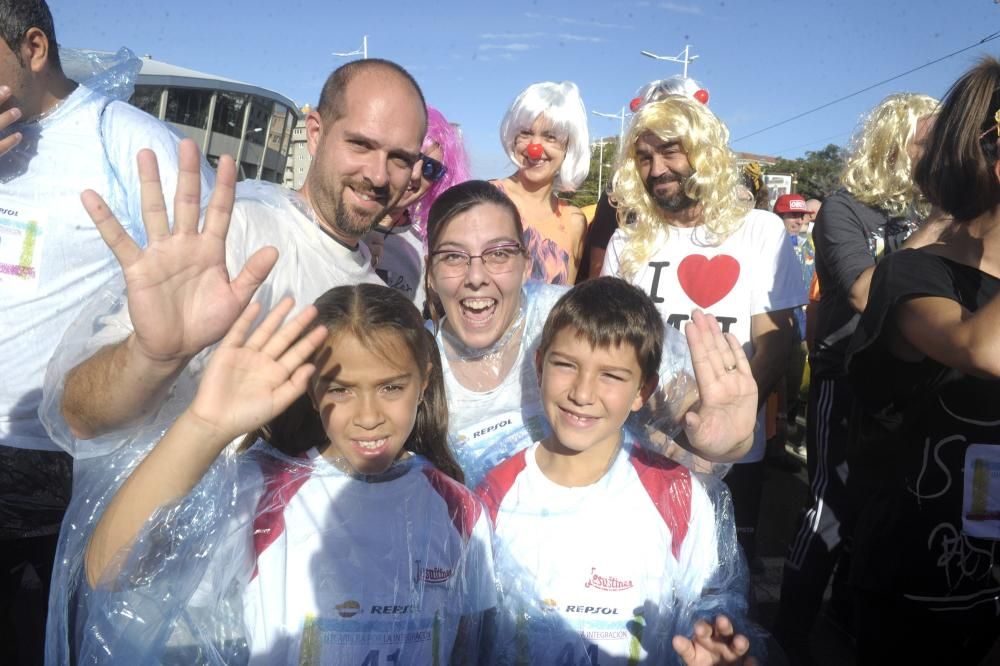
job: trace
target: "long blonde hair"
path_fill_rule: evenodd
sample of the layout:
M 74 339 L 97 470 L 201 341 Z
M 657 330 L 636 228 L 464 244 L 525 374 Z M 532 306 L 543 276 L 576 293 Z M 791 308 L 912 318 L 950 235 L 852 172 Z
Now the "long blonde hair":
M 852 139 L 851 147 L 840 182 L 854 198 L 865 204 L 886 211 L 891 217 L 903 216 L 911 205 L 923 216 L 928 212 L 928 206 L 912 179 L 913 165 L 907 151 L 907 146 L 914 136 L 919 120 L 935 112 L 939 101 L 926 95 L 911 93 L 901 93 L 888 96 L 866 115 L 861 126 Z
M 735 157 L 728 146 L 729 132 L 725 125 L 703 104 L 683 96 L 669 96 L 660 101 L 645 105 L 636 113 L 619 151 L 610 199 L 617 206 L 619 223 L 626 240 L 620 271 L 621 277 L 632 278 L 665 241 L 665 225 L 640 173 L 635 150 L 636 141 L 646 132 L 651 132 L 664 141 L 679 141 L 692 168 L 692 174 L 684 184 L 686 195 L 701 205 L 701 217 L 710 242 L 720 243 L 738 229 L 750 209 L 749 205 L 739 199 L 737 190 L 740 183 Z M 634 224 L 625 224 L 630 218 Z

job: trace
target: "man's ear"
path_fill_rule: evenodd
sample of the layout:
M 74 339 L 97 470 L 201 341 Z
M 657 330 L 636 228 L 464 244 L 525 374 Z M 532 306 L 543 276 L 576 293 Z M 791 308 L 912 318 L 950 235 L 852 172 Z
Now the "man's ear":
M 26 32 L 19 48 L 19 54 L 21 59 L 28 68 L 34 73 L 39 73 L 47 66 L 49 55 L 50 44 L 48 38 L 42 30 L 36 27 L 32 27 Z
M 656 388 L 659 382 L 659 377 L 655 374 L 644 382 L 636 396 L 632 404 L 631 411 L 637 411 L 649 400 Z
M 308 151 L 314 158 L 324 131 L 323 119 L 320 113 L 315 110 L 311 110 L 307 115 L 305 120 L 307 143 Z

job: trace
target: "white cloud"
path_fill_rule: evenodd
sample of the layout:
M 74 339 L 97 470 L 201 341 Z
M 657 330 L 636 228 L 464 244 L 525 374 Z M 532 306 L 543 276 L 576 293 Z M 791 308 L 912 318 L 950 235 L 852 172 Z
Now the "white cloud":
M 687 5 L 670 2 L 661 2 L 656 5 L 660 8 L 670 12 L 688 14 L 698 15 L 702 14 L 702 8 L 697 5 Z
M 542 32 L 533 32 L 529 33 L 486 33 L 479 35 L 479 39 L 490 40 L 499 40 L 516 39 L 523 40 L 540 38 L 546 36 L 546 33 Z
M 519 52 L 530 50 L 537 47 L 533 45 L 521 42 L 512 42 L 514 43 L 500 44 L 481 44 L 478 48 L 483 51 L 490 50 L 510 51 Z
M 538 14 L 536 13 L 528 12 L 523 15 L 529 19 L 553 21 L 559 23 L 567 25 L 576 25 L 610 29 L 622 29 L 629 30 L 634 29 L 634 26 L 619 24 L 579 19 L 572 17 L 564 17 Z

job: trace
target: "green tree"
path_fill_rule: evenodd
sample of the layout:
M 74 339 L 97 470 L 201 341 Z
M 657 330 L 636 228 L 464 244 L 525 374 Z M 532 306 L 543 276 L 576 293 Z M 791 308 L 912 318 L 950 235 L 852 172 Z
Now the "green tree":
M 792 174 L 796 179 L 795 191 L 801 194 L 807 199 L 813 198 L 822 199 L 832 193 L 840 187 L 839 177 L 843 168 L 846 152 L 843 148 L 834 144 L 830 144 L 823 149 L 816 151 L 807 151 L 804 157 L 791 160 L 782 158 L 766 170 L 770 173 Z
M 618 144 L 618 137 L 609 137 L 594 142 L 591 147 L 590 168 L 587 178 L 577 191 L 564 198 L 574 205 L 580 207 L 596 203 L 600 196 L 598 185 L 600 180 L 602 188 L 607 189 L 612 175 Z M 603 155 L 604 166 L 600 172 L 601 150 L 599 141 L 604 141 Z

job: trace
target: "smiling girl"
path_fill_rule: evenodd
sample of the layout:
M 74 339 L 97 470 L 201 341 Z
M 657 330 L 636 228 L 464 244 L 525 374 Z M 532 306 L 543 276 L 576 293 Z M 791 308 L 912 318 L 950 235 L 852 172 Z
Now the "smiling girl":
M 238 590 L 235 615 L 252 663 L 433 664 L 476 663 L 481 616 L 496 605 L 488 521 L 475 498 L 461 485 L 462 475 L 446 447 L 447 421 L 439 356 L 415 309 L 402 294 L 383 286 L 363 285 L 334 288 L 279 330 L 293 303 L 286 299 L 251 333 L 257 307 L 249 306 L 212 357 L 194 400 L 125 483 L 99 521 L 85 553 L 90 602 L 81 604 L 80 659 L 98 643 L 123 656 L 138 626 L 159 620 L 169 628 L 191 608 L 207 609 L 208 616 L 225 616 L 227 591 Z M 217 467 L 226 465 L 229 442 L 264 425 L 259 442 L 238 458 L 239 482 L 230 503 L 211 511 L 190 506 L 206 499 L 195 487 L 211 481 Z M 131 622 L 113 611 L 123 605 L 115 593 L 135 586 L 136 574 L 152 570 L 162 575 L 150 577 L 170 593 L 158 615 L 129 598 Z M 183 541 L 202 522 L 224 537 L 192 553 Z M 212 653 L 220 622 L 200 625 L 201 650 Z M 177 513 L 194 516 L 192 528 L 170 518 Z M 193 578 L 198 584 L 185 595 L 179 581 Z M 163 656 L 149 645 L 141 655 L 154 660 Z M 172 558 L 186 571 L 166 574 Z M 86 632 L 103 620 L 102 632 Z

